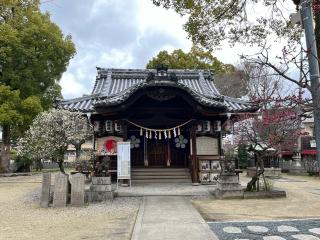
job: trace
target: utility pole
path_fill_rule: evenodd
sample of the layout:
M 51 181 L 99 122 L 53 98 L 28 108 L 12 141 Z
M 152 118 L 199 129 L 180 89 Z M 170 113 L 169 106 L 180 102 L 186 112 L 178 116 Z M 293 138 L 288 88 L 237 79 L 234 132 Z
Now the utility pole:
M 316 140 L 317 158 L 318 167 L 318 171 L 320 171 L 320 92 L 319 65 L 317 53 L 316 42 L 314 27 L 312 7 L 312 0 L 301 0 L 301 11 L 302 21 L 305 32 L 306 43 L 309 68 L 311 87 L 311 92 L 313 104 L 314 126 L 315 132 L 314 130 Z

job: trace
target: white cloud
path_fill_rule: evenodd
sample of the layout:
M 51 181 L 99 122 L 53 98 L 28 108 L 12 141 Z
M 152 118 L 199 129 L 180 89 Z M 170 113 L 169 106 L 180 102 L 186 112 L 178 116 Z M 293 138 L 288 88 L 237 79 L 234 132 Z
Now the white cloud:
M 60 84 L 62 87 L 62 93 L 65 98 L 72 98 L 77 96 L 78 97 L 82 96 L 84 94 L 88 93 L 88 89 L 86 89 L 84 85 L 80 83 L 76 80 L 76 75 L 74 75 L 71 73 L 65 72 L 67 73 L 64 73 L 61 79 Z
M 140 34 L 144 34 L 151 31 L 164 32 L 173 37 L 179 42 L 179 46 L 175 46 L 175 49 L 180 48 L 185 51 L 189 51 L 191 47 L 191 41 L 187 39 L 187 33 L 183 29 L 183 25 L 186 21 L 186 17 L 182 17 L 172 10 L 173 9 L 168 10 L 161 7 L 157 7 L 149 0 L 139 0 L 138 2 L 137 23 L 139 28 Z M 169 50 L 165 48 L 167 43 L 164 43 L 164 49 Z
M 83 0 L 56 0 L 42 5 L 42 11 L 50 11 L 53 21 L 67 34 L 71 34 L 76 45 L 77 51 L 77 55 L 70 62 L 67 72 L 63 74 L 61 81 L 62 93 L 65 98 L 79 97 L 83 94 L 90 93 L 96 76 L 96 67 L 131 68 L 144 68 L 148 61 L 162 50 L 172 51 L 179 48 L 185 51 L 189 51 L 192 45 L 190 40 L 187 38 L 187 34 L 183 29 L 183 25 L 186 19 L 180 16 L 172 10 L 168 10 L 154 6 L 150 0 L 97 0 L 93 1 Z M 255 48 L 240 46 L 230 48 L 228 44 L 225 44 L 213 54 L 220 60 L 226 63 L 237 64 L 239 60 L 238 54 L 253 52 Z
M 71 60 L 66 73 L 64 73 L 60 82 L 62 89 L 62 93 L 65 98 L 79 97 L 83 94 L 89 93 L 93 85 L 96 74 L 96 67 L 131 68 L 144 68 L 148 61 L 157 54 L 160 50 L 167 50 L 171 51 L 178 48 L 189 51 L 192 43 L 187 39 L 187 35 L 183 29 L 184 19 L 173 11 L 154 6 L 150 0 L 129 0 L 125 1 L 111 0 L 106 1 L 102 0 L 89 1 L 85 0 L 56 0 L 42 5 L 42 10 L 50 12 L 52 20 L 58 24 L 65 34 L 71 34 L 76 45 L 77 51 L 75 58 Z

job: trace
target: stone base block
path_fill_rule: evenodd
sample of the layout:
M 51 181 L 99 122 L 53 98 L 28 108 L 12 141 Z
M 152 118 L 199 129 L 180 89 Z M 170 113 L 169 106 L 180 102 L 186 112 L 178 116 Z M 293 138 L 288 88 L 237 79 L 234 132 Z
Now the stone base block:
M 243 198 L 243 190 L 239 182 L 238 176 L 235 174 L 222 174 L 219 178 L 217 185 L 217 188 L 215 192 L 215 196 L 220 199 L 226 199 L 239 198 Z
M 110 185 L 111 183 L 111 177 L 92 177 L 92 185 Z
M 293 167 L 289 170 L 288 174 L 291 175 L 298 175 L 305 176 L 309 175 L 307 171 L 302 167 L 296 166 L 297 167 Z
M 217 189 L 228 191 L 241 190 L 242 190 L 242 188 L 240 184 L 236 183 L 230 183 L 222 182 L 218 182 L 217 187 Z
M 90 201 L 93 202 L 100 202 L 109 200 L 113 200 L 114 196 L 113 192 L 109 191 L 110 192 L 91 192 Z
M 112 185 L 91 185 L 90 187 L 90 191 L 97 192 L 101 192 L 112 191 Z
M 286 192 L 282 190 L 272 190 L 270 191 L 266 191 L 268 192 L 263 191 L 257 192 L 244 192 L 244 199 L 257 199 L 274 198 L 285 198 L 286 196 Z
M 235 175 L 221 175 L 219 176 L 219 180 L 218 180 L 219 182 L 234 183 L 239 183 L 239 181 L 238 176 L 234 174 Z
M 216 189 L 215 193 L 215 197 L 221 199 L 243 199 L 243 192 L 242 188 L 241 190 L 234 190 L 232 191 L 228 190 L 224 190 Z

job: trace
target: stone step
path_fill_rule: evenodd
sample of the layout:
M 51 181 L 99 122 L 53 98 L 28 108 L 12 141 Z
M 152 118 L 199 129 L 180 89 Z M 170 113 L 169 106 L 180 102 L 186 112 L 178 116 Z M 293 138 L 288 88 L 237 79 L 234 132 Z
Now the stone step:
M 132 179 L 132 183 L 191 183 L 191 179 Z
M 142 176 L 132 176 L 132 179 L 188 179 L 191 177 L 187 175 L 178 176 L 172 175 L 169 176 L 165 175 L 156 176 L 152 175 L 144 175 Z
M 189 169 L 187 168 L 133 168 L 132 167 L 131 172 L 189 172 Z
M 185 182 L 186 183 L 190 183 L 191 181 L 190 172 L 189 174 L 189 169 L 185 168 L 133 168 L 131 172 L 132 177 L 132 181 L 138 183 L 171 183 L 169 182 L 181 183 Z
M 134 176 L 186 176 L 190 175 L 189 172 L 132 172 L 131 175 Z

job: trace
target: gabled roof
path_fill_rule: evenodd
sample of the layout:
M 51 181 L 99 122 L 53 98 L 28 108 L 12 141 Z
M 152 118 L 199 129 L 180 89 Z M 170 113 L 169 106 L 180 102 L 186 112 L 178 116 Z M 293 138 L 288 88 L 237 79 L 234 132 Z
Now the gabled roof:
M 248 102 L 233 98 L 221 95 L 214 84 L 212 73 L 206 70 L 169 70 L 166 72 L 166 76 L 157 77 L 157 70 L 151 69 L 117 69 L 97 68 L 97 76 L 91 95 L 73 99 L 63 100 L 60 104 L 61 107 L 65 109 L 74 110 L 85 112 L 94 112 L 96 106 L 114 106 L 120 104 L 126 100 L 138 90 L 150 87 L 165 86 L 178 88 L 188 92 L 197 102 L 205 106 L 223 108 L 227 111 L 234 112 L 251 111 L 257 108 Z

